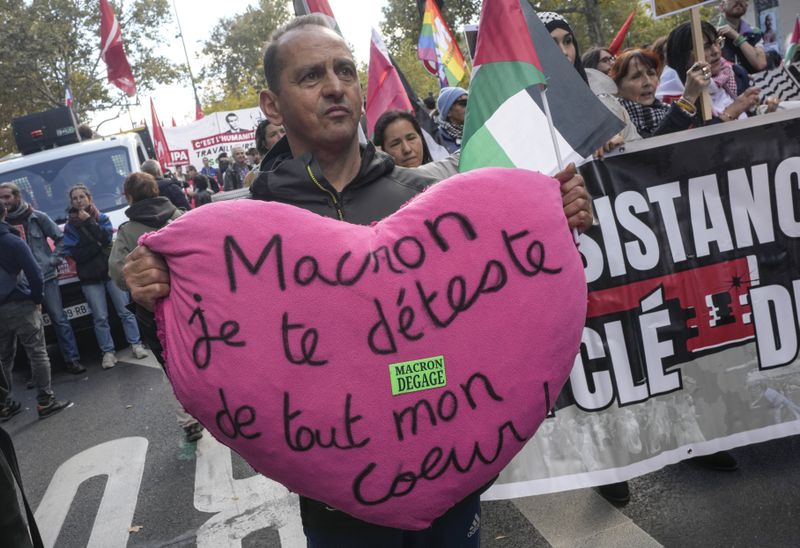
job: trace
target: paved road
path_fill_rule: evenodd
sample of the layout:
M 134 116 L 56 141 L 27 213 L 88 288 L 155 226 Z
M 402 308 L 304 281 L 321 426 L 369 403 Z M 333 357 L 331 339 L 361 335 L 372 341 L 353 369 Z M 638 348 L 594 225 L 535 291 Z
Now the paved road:
M 36 419 L 34 392 L 16 380 L 15 393 L 28 409 L 4 425 L 14 438 L 26 488 L 49 546 L 114 548 L 123 546 L 172 547 L 304 547 L 296 497 L 274 482 L 255 474 L 246 463 L 206 434 L 196 446 L 185 442 L 175 422 L 171 389 L 153 360 L 135 360 L 126 352 L 120 352 L 121 363 L 112 370 L 102 371 L 98 359 L 85 360 L 89 372 L 77 377 L 55 371 L 54 388 L 59 397 L 72 399 L 76 405 L 43 422 Z M 484 502 L 481 538 L 484 547 L 591 546 L 797 546 L 800 541 L 800 466 L 800 436 L 734 450 L 742 468 L 736 473 L 715 473 L 685 462 L 632 481 L 633 499 L 627 507 L 617 510 L 590 489 L 510 501 Z

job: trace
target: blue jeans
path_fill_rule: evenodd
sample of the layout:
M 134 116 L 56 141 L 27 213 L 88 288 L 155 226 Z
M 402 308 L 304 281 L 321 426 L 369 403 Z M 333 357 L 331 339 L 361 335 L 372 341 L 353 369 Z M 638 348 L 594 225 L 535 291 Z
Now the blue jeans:
M 121 321 L 127 342 L 131 344 L 140 344 L 140 336 L 135 316 L 126 307 L 129 301 L 127 294 L 120 289 L 110 279 L 104 282 L 84 283 L 80 286 L 92 313 L 95 335 L 99 346 L 102 352 L 115 352 L 115 347 L 108 320 L 108 312 L 106 300 L 106 291 L 107 291 Z
M 43 306 L 51 321 L 64 359 L 67 363 L 80 360 L 80 357 L 75 337 L 69 321 L 64 313 L 60 290 L 57 279 L 54 279 L 44 282 L 44 297 Z
M 309 526 L 304 527 L 308 548 L 371 548 L 375 547 L 388 548 L 480 548 L 480 494 L 473 493 L 435 520 L 429 528 L 419 531 L 409 531 L 384 527 L 371 527 L 347 529 L 339 529 Z

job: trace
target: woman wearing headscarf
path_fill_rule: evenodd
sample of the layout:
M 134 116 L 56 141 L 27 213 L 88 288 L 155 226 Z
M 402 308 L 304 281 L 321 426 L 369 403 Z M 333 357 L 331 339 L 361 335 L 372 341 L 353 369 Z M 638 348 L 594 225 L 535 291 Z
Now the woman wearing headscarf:
M 555 42 L 584 81 L 587 81 L 587 76 L 581 59 L 579 47 L 572 30 L 566 19 L 562 16 L 554 12 L 538 12 L 537 14 Z
M 617 89 L 613 81 L 602 71 L 594 69 L 585 69 L 580 53 L 580 48 L 566 19 L 562 16 L 553 12 L 541 12 L 537 14 L 556 44 L 581 77 L 589 86 L 601 102 L 616 116 L 625 123 L 625 128 L 606 143 L 595 153 L 595 157 L 601 157 L 607 152 L 628 142 L 641 139 L 626 112 L 617 102 L 615 96 Z M 596 48 L 587 52 L 593 61 L 597 57 L 598 64 L 601 57 L 607 65 L 610 61 L 609 71 L 613 62 L 613 56 L 606 49 Z

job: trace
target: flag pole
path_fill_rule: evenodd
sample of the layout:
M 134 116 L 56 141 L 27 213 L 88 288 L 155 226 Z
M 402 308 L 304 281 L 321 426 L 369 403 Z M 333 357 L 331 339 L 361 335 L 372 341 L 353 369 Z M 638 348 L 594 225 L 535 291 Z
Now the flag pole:
M 132 116 L 131 107 L 129 99 L 130 98 L 126 95 L 125 101 L 125 105 L 129 118 L 130 123 L 131 125 L 131 129 L 135 128 L 136 127 Z M 138 91 L 137 93 L 137 98 L 138 96 Z
M 179 32 L 178 36 L 180 37 L 186 61 L 187 69 L 195 100 L 195 111 L 196 115 L 201 106 L 194 76 L 192 71 L 187 49 L 186 49 L 184 37 L 177 10 L 175 3 L 175 0 L 173 0 L 172 3 Z
M 538 85 L 537 88 L 538 88 L 543 108 L 548 124 L 552 141 L 556 156 L 559 171 L 563 171 L 564 169 L 563 161 L 561 155 L 555 128 L 546 94 L 546 90 L 544 85 Z M 579 246 L 579 236 L 577 228 L 573 228 L 572 232 L 575 244 Z
M 564 167 L 558 143 L 554 125 L 546 94 L 545 85 L 538 85 L 538 87 L 543 106 L 543 108 L 548 124 L 552 141 L 556 156 L 559 171 L 563 171 Z

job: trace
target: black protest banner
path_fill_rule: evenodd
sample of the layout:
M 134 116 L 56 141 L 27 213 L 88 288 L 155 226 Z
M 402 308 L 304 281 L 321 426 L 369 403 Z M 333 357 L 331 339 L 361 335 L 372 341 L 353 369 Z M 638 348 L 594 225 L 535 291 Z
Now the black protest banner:
M 691 456 L 800 433 L 800 309 L 800 117 L 790 111 L 650 139 L 628 147 L 629 151 L 581 166 L 599 223 L 580 238 L 589 290 L 589 303 L 580 354 L 566 386 L 557 400 L 555 416 L 549 419 L 488 494 L 490 498 L 526 496 L 628 479 Z

